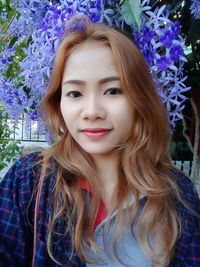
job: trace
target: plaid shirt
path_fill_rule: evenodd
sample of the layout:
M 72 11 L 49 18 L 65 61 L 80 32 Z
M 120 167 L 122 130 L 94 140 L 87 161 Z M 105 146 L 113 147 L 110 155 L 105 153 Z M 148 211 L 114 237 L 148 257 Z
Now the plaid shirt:
M 41 158 L 38 153 L 32 153 L 17 161 L 6 175 L 0 185 L 0 267 L 30 267 L 32 261 L 33 239 L 34 207 L 36 194 L 34 189 L 36 188 L 40 171 L 40 167 L 37 163 Z M 176 249 L 174 257 L 168 267 L 200 267 L 200 221 L 199 217 L 185 208 L 182 204 L 175 200 L 175 205 L 182 222 L 182 230 L 181 235 L 176 243 Z M 46 247 L 48 224 L 52 202 L 53 188 L 55 181 L 55 171 L 49 171 L 43 183 L 39 212 L 39 217 L 37 227 L 37 236 L 35 264 L 36 267 L 59 267 L 60 265 L 52 261 L 48 255 Z M 55 235 L 53 238 L 53 254 L 58 261 L 62 263 L 62 266 L 69 267 L 82 267 L 86 265 L 84 264 L 72 249 L 71 235 L 69 231 L 64 237 L 61 235 Z M 181 173 L 177 171 L 173 172 L 173 178 L 177 181 L 181 194 L 185 200 L 196 213 L 200 215 L 200 201 L 196 193 L 190 180 Z M 64 220 L 60 219 L 57 221 L 55 231 L 61 234 L 65 232 L 66 224 Z

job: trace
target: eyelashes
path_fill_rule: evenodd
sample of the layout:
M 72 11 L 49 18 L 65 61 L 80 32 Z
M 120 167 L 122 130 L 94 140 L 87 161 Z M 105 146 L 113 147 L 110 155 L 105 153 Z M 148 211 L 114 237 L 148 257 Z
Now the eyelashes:
M 70 97 L 75 98 L 82 96 L 82 94 L 78 91 L 71 91 L 67 93 L 66 96 Z
M 119 88 L 110 88 L 103 93 L 106 95 L 115 95 L 122 94 L 122 90 Z
M 110 88 L 106 90 L 105 90 L 103 94 L 106 95 L 121 95 L 123 93 L 122 90 L 123 89 L 117 88 Z M 67 97 L 76 98 L 83 96 L 83 95 L 80 91 L 74 90 L 69 92 L 66 95 Z

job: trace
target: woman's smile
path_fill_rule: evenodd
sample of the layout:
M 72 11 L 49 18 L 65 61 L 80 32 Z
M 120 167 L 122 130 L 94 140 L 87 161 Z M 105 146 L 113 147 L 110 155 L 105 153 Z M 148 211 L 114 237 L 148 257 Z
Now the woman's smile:
M 83 132 L 89 139 L 94 140 L 99 140 L 105 137 L 110 134 L 111 130 L 112 129 L 100 128 L 88 128 L 84 129 L 80 132 Z

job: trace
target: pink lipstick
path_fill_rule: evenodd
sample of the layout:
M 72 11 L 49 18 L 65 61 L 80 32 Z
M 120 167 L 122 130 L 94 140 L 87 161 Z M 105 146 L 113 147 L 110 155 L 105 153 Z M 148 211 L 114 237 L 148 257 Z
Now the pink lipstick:
M 108 135 L 111 130 L 110 129 L 100 128 L 88 128 L 81 131 L 85 134 L 85 135 L 91 139 L 96 140 L 96 139 L 100 139 Z

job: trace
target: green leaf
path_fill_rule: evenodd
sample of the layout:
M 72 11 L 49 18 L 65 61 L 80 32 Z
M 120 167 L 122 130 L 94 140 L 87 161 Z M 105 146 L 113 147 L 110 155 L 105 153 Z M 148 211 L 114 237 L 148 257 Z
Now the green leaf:
M 14 44 L 15 44 L 18 39 L 17 35 L 16 37 L 15 35 L 11 40 L 9 44 L 9 48 L 12 48 Z
M 7 6 L 11 7 L 10 6 L 10 0 L 3 0 L 6 2 Z
M 126 0 L 120 0 L 119 5 L 120 5 Z
M 8 27 L 8 23 L 4 22 L 2 25 L 2 29 L 4 33 L 7 27 Z
M 123 0 L 121 7 L 122 13 L 124 17 L 126 23 L 131 26 L 135 27 L 139 29 L 141 24 L 141 15 L 142 11 L 141 4 L 141 0 Z
M 10 0 L 0 0 L 0 12 L 7 10 L 5 11 L 10 10 Z
M 6 164 L 5 163 L 0 161 L 0 171 L 4 169 L 5 166 L 6 168 Z
M 9 22 L 13 17 L 14 15 L 15 17 L 16 13 L 15 9 L 10 9 L 12 10 L 8 11 L 8 16 Z
M 0 0 L 0 1 L 3 5 L 6 4 L 6 0 Z

